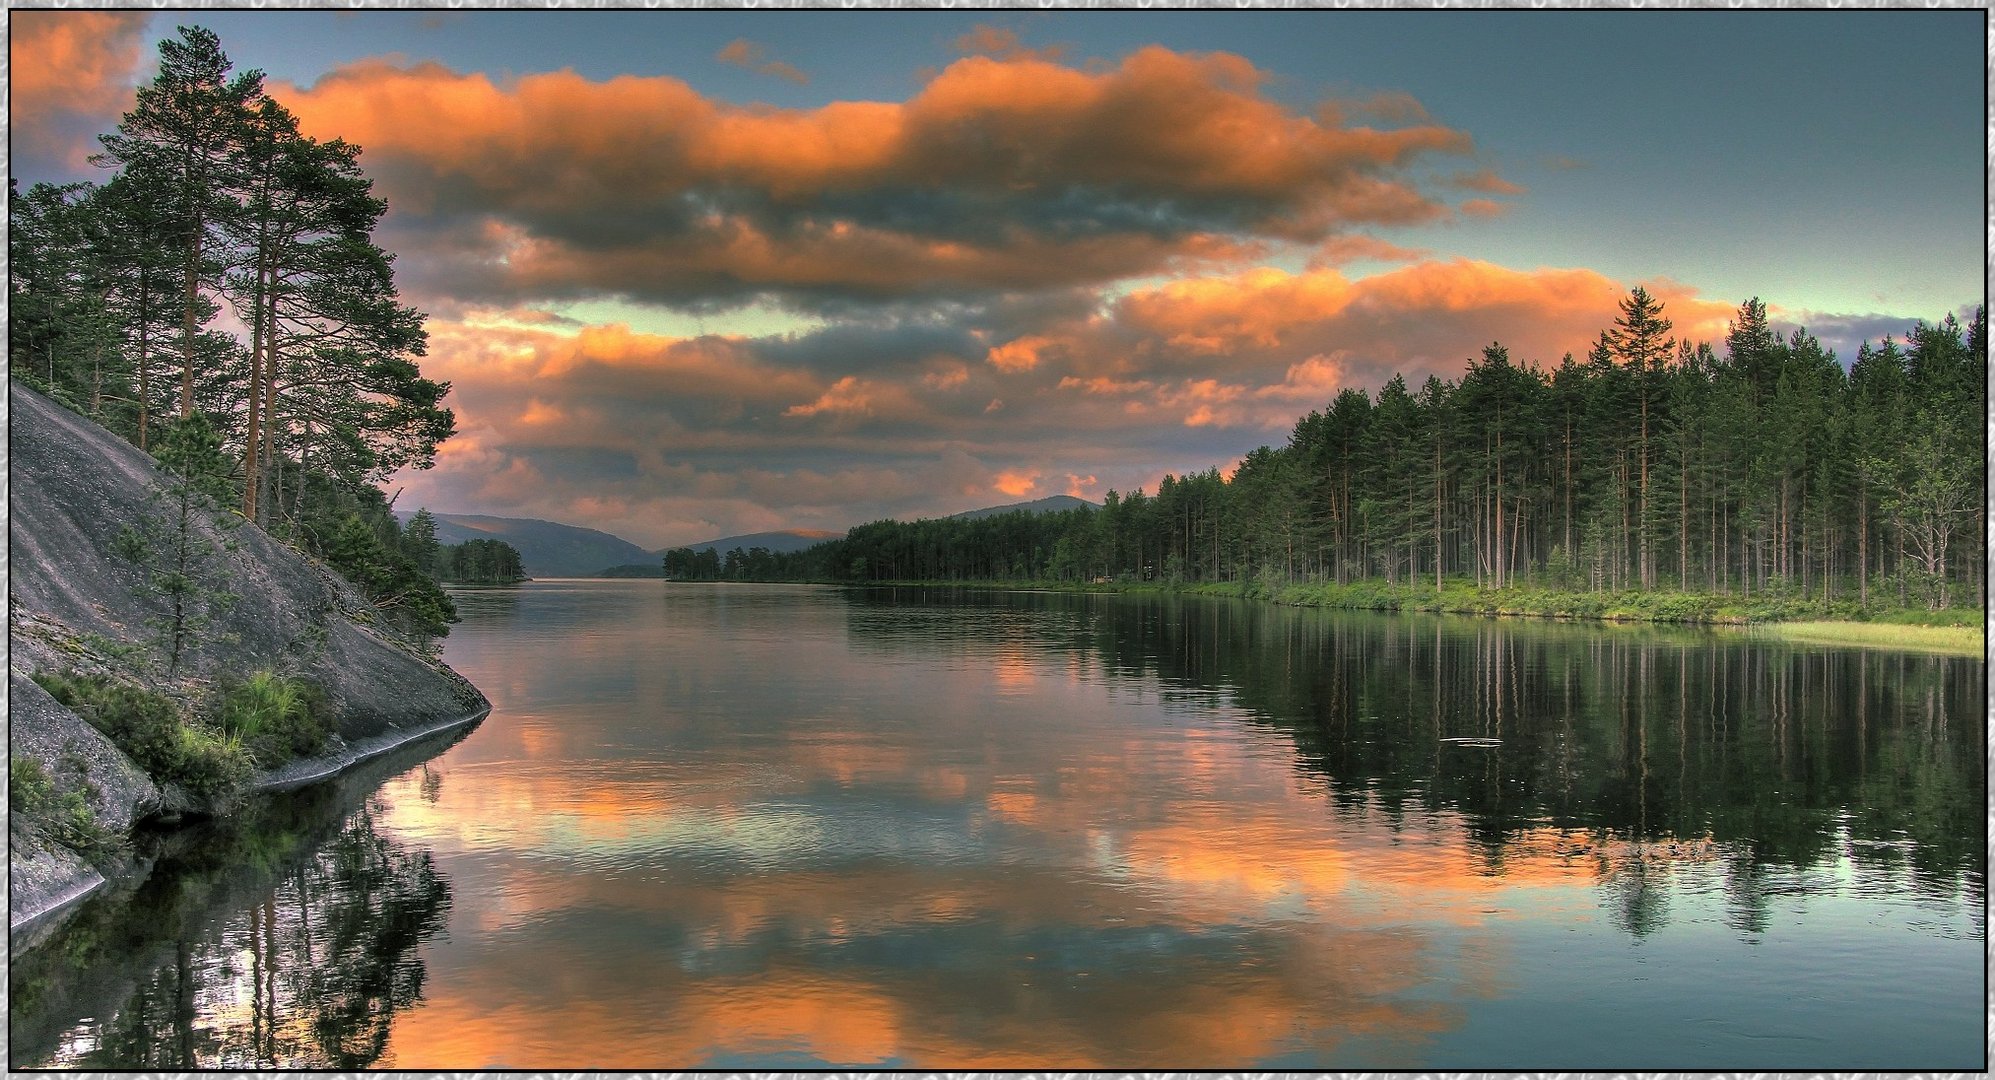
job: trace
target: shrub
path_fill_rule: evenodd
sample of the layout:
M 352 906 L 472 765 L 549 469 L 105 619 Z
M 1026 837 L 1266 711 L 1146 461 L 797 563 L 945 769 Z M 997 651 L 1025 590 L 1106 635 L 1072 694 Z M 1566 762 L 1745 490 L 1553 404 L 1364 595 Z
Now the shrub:
M 1935 610 L 1914 609 L 1894 611 L 1878 616 L 1876 621 L 1899 625 L 1943 627 L 1947 626 L 1978 627 L 1984 624 L 1985 614 L 1982 610 L 1973 608 L 1948 608 Z
M 216 715 L 224 735 L 239 742 L 259 766 L 272 767 L 296 757 L 315 754 L 324 748 L 329 732 L 325 694 L 315 683 L 262 670 L 239 682 L 224 687 Z
M 38 760 L 16 755 L 11 758 L 9 777 L 9 806 L 12 813 L 31 815 L 44 808 L 53 794 L 53 782 Z
M 26 822 L 31 830 L 48 839 L 87 855 L 111 853 L 121 846 L 121 840 L 98 823 L 82 791 L 73 789 L 58 792 L 56 782 L 37 759 L 16 755 L 10 758 L 9 781 L 9 810 Z
M 103 733 L 155 781 L 178 784 L 198 796 L 214 799 L 233 793 L 249 775 L 253 764 L 238 742 L 190 722 L 170 697 L 101 675 L 69 673 L 36 673 L 32 678 L 58 700 Z

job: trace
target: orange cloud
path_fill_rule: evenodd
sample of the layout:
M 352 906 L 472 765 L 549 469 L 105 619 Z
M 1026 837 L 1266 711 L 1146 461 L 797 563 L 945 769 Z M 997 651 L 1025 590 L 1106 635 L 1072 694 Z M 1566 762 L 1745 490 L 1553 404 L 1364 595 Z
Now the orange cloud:
M 561 408 L 550 406 L 536 398 L 529 401 L 526 410 L 519 416 L 520 423 L 531 426 L 565 423 L 571 419 Z
M 566 70 L 503 82 L 430 64 L 400 67 L 373 60 L 346 66 L 307 88 L 274 87 L 309 132 L 360 144 L 418 259 L 465 222 L 488 222 L 483 238 L 451 241 L 454 289 L 522 297 L 608 290 L 670 302 L 741 298 L 759 292 L 871 295 L 1092 283 L 1247 254 L 1266 241 L 1317 240 L 1353 224 L 1440 221 L 1449 211 L 1407 172 L 1417 158 L 1470 152 L 1468 135 L 1427 121 L 1386 128 L 1337 124 L 1337 109 L 1304 116 L 1261 94 L 1264 74 L 1239 56 L 1142 48 L 1106 70 L 1082 70 L 1009 47 L 1000 30 L 973 37 L 1003 54 L 963 57 L 902 102 L 839 102 L 804 110 L 739 107 L 705 97 L 677 78 L 624 76 L 598 83 Z M 758 47 L 744 39 L 721 50 L 721 60 L 766 67 Z
M 1130 294 L 1120 303 L 1118 315 L 1123 325 L 1179 351 L 1197 354 L 1219 354 L 1249 347 L 1272 348 L 1280 345 L 1293 328 L 1320 323 L 1336 316 L 1350 303 L 1353 286 L 1342 274 L 1325 270 L 1296 275 L 1267 266 L 1231 276 L 1182 280 Z
M 1131 394 L 1151 390 L 1155 384 L 1145 380 L 1119 380 L 1108 377 L 1081 378 L 1073 376 L 1067 376 L 1062 378 L 1058 385 L 1059 389 L 1079 389 L 1088 394 Z
M 840 379 L 813 402 L 793 406 L 785 410 L 784 415 L 806 417 L 826 413 L 853 413 L 871 415 L 872 396 L 856 377 L 847 376 Z
M 984 55 L 1002 59 L 1026 58 L 1053 61 L 1061 60 L 1067 52 L 1066 47 L 1058 45 L 1035 49 L 1024 46 L 1014 31 L 980 23 L 970 31 L 957 37 L 953 43 L 956 52 L 968 55 Z
M 1382 91 L 1368 98 L 1350 102 L 1327 103 L 1321 111 L 1335 124 L 1344 124 L 1346 116 L 1362 118 L 1388 123 L 1410 123 L 1428 121 L 1430 117 L 1426 109 L 1417 99 L 1402 91 Z
M 110 130 L 133 103 L 135 79 L 141 59 L 141 35 L 152 13 L 145 11 L 84 11 L 16 10 L 10 16 L 10 124 L 16 153 L 30 152 L 59 158 L 65 166 L 82 167 L 87 156 L 99 149 L 93 135 Z
M 406 505 L 588 523 L 652 547 L 762 529 L 813 527 L 841 530 L 870 512 L 877 517 L 930 511 L 925 501 L 990 490 L 990 478 L 1018 457 L 964 436 L 962 424 L 996 425 L 983 417 L 985 397 L 924 383 L 922 373 L 955 371 L 962 385 L 973 379 L 966 359 L 921 358 L 879 375 L 823 373 L 808 366 L 812 340 L 669 337 L 612 325 L 562 331 L 523 325 L 501 313 L 486 313 L 475 323 L 432 319 L 427 373 L 451 383 L 460 434 L 442 446 L 434 469 L 400 475 Z M 872 464 L 851 464 L 853 453 L 864 452 Z
M 1004 372 L 1019 372 L 1028 371 L 1038 366 L 1042 352 L 1055 343 L 1052 339 L 1038 335 L 1029 335 L 989 349 L 986 359 L 991 365 Z
M 1319 246 L 1312 259 L 1312 266 L 1340 266 L 1359 261 L 1398 262 L 1413 262 L 1432 254 L 1428 249 L 1407 248 L 1364 234 L 1346 234 L 1332 237 Z
M 1512 195 L 1523 194 L 1526 189 L 1495 174 L 1493 170 L 1485 168 L 1474 172 L 1457 173 L 1450 181 L 1453 185 L 1465 189 L 1489 194 Z
M 969 370 L 964 364 L 952 362 L 935 370 L 925 372 L 921 377 L 922 384 L 934 390 L 951 390 L 966 383 L 969 378 Z
M 1224 275 L 1181 279 L 1131 291 L 1102 314 L 1044 326 L 1038 332 L 995 346 L 1038 358 L 1005 377 L 1037 389 L 1030 397 L 1014 395 L 1022 422 L 1056 440 L 1064 429 L 1088 432 L 1088 443 L 1143 445 L 1160 424 L 1211 432 L 1280 431 L 1350 387 L 1373 392 L 1397 372 L 1416 386 L 1430 374 L 1453 380 L 1492 339 L 1504 343 L 1519 362 L 1556 365 L 1565 353 L 1583 354 L 1613 320 L 1628 287 L 1593 271 L 1576 269 L 1519 270 L 1459 259 L 1426 261 L 1361 278 L 1321 265 L 1299 273 L 1266 267 Z M 1673 282 L 1647 282 L 1649 290 L 1664 301 L 1680 335 L 1694 341 L 1720 340 L 1733 309 Z M 1201 469 L 1238 451 L 1221 450 L 1189 465 Z M 1075 459 L 1049 455 L 1044 462 L 1072 468 Z M 1117 472 L 1107 482 L 1126 488 L 1128 474 Z
M 766 59 L 763 46 L 745 39 L 736 39 L 717 52 L 715 59 L 725 63 L 733 64 L 755 72 L 781 78 L 799 85 L 806 85 L 809 81 L 809 76 L 794 66 L 786 62 Z
M 1036 490 L 1039 472 L 1002 472 L 994 480 L 991 487 L 1007 496 L 1023 497 Z

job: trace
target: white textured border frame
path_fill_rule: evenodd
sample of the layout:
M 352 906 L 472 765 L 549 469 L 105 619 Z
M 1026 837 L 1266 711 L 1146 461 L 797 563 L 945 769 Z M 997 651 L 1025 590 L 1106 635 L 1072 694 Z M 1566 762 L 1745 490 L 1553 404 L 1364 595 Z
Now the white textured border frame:
M 1522 0 L 1429 0 L 1417 4 L 1392 0 L 1034 0 L 1014 3 L 1001 0 L 581 0 L 444 0 L 440 3 L 417 0 L 250 0 L 247 4 L 212 0 L 93 3 L 64 0 L 7 0 L 8 13 L 18 9 L 266 10 L 270 9 L 373 10 L 821 10 L 1311 10 L 1364 9 L 1487 10 L 1762 9 L 1772 10 L 1951 9 L 1984 11 L 1984 211 L 1984 306 L 1995 287 L 1995 265 L 1988 260 L 1995 247 L 1995 203 L 1990 203 L 1989 175 L 1995 175 L 1995 115 L 1989 112 L 1989 87 L 1995 80 L 1995 36 L 1988 30 L 1991 0 L 1924 0 L 1916 5 L 1887 0 L 1727 0 L 1721 4 L 1666 0 Z M 869 1080 L 892 1076 L 933 1077 L 1029 1076 L 1052 1080 L 1091 1076 L 1127 1078 L 1185 1075 L 1173 1072 L 1043 1072 L 847 1071 L 843 1075 Z M 1984 461 L 1995 463 L 1995 372 L 1990 373 L 1985 403 Z M 1218 1080 L 1282 1080 L 1323 1074 L 1313 1072 L 1199 1071 Z M 1409 1075 L 1473 1077 L 1527 1076 L 1559 1080 L 1579 1073 L 1429 1072 Z M 755 1080 L 790 1080 L 812 1074 L 789 1072 L 719 1072 L 699 1069 L 698 1075 L 738 1076 Z M 0 49 L 0 99 L 11 119 L 11 54 Z M 1604 1075 L 1717 1076 L 1748 1080 L 1793 1073 L 1625 1073 Z M 605 1075 L 601 1072 L 548 1072 L 508 1071 L 508 1075 L 559 1080 Z M 1995 1046 L 1995 997 L 1984 1005 L 1984 1047 Z M 11 498 L 8 444 L 0 440 L 0 466 L 9 470 L 0 480 L 0 496 Z M 1937 1073 L 1839 1073 L 1815 1075 L 1943 1077 L 1989 1074 Z M 1984 661 L 1984 701 L 1989 721 L 1984 733 L 1995 727 L 1995 699 L 1990 699 L 1987 666 Z M 476 1071 L 393 1071 L 412 1076 L 441 1077 L 483 1075 Z M 1984 816 L 1984 854 L 1995 831 L 1995 804 L 1988 804 Z M 1988 777 L 1995 772 L 1995 740 L 1984 757 L 1984 799 L 1989 793 Z M 1985 500 L 1995 507 L 1995 470 L 1984 470 Z M 0 539 L 0 575 L 11 580 L 8 543 Z M 6 402 L 0 395 L 0 432 L 11 431 Z M 0 698 L 0 740 L 6 737 L 7 707 Z M 686 1072 L 650 1071 L 616 1075 L 679 1076 Z M 0 163 L 11 167 L 10 144 L 0 145 Z M 0 1008 L 10 1004 L 10 986 L 0 986 Z M 8 316 L 7 297 L 0 293 L 0 320 Z M 1983 532 L 1983 549 L 1995 556 L 1989 533 Z M 129 1074 L 160 1078 L 182 1074 L 157 1072 Z M 1995 639 L 1995 615 L 1987 618 L 1988 636 Z M 1984 973 L 1989 967 L 1988 941 L 1984 935 Z M 1359 1072 L 1351 1076 L 1402 1075 Z M 1984 995 L 1991 990 L 1985 975 Z

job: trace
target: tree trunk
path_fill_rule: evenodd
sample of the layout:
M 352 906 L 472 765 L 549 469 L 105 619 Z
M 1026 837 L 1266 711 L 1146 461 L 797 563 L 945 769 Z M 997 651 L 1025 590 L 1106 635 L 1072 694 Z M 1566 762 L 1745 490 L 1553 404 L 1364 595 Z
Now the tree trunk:
M 1639 506 L 1637 526 L 1639 548 L 1638 565 L 1638 578 L 1643 588 L 1653 588 L 1653 565 L 1651 547 L 1649 514 L 1648 395 L 1646 359 L 1639 373 L 1641 380 L 1639 463 Z
M 137 361 L 139 382 L 138 429 L 138 446 L 142 451 L 148 449 L 149 409 L 150 328 L 151 320 L 148 300 L 151 292 L 146 285 L 146 278 L 142 275 L 139 293 L 139 344 Z
M 1859 603 L 1865 607 L 1868 603 L 1868 517 L 1867 494 L 1860 479 L 1858 502 L 1858 539 Z
M 185 417 L 191 415 L 193 408 L 193 394 L 198 326 L 196 315 L 198 295 L 199 270 L 205 226 L 197 217 L 191 242 L 189 258 L 183 272 L 183 368 L 181 381 L 180 416 Z
M 247 398 L 247 430 L 244 453 L 244 487 L 242 499 L 242 512 L 246 520 L 257 522 L 259 481 L 258 475 L 260 430 L 261 380 L 264 363 L 263 352 L 266 337 L 264 291 L 266 269 L 264 256 L 260 254 L 256 274 L 256 286 L 253 293 L 252 339 L 250 353 L 251 364 Z
M 1443 480 L 1441 446 L 1438 436 L 1435 443 L 1435 497 L 1434 516 L 1435 558 L 1434 565 L 1437 596 L 1443 591 Z
M 1679 464 L 1680 500 L 1679 549 L 1679 590 L 1688 591 L 1688 565 L 1687 560 L 1688 538 L 1688 452 L 1680 444 L 1681 454 Z

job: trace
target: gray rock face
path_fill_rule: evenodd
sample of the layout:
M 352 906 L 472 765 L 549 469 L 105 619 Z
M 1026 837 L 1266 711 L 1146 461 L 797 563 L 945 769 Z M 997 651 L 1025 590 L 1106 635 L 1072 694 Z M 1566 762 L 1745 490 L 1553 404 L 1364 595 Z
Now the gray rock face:
M 8 688 L 12 754 L 33 758 L 49 768 L 59 790 L 82 790 L 97 823 L 116 833 L 126 833 L 134 823 L 164 805 L 160 788 L 103 735 L 17 670 L 10 670 Z
M 157 626 L 169 614 L 166 597 L 143 590 L 143 570 L 115 547 L 121 530 L 165 517 L 168 508 L 157 495 L 171 483 L 147 454 L 38 393 L 10 385 L 10 692 L 13 753 L 33 756 L 55 773 L 65 752 L 82 755 L 103 798 L 92 803 L 101 823 L 120 829 L 185 797 L 153 786 L 105 739 L 19 674 L 75 669 L 131 677 L 197 706 L 203 681 L 265 669 L 311 678 L 326 690 L 339 739 L 321 760 L 294 763 L 255 786 L 289 786 L 299 776 L 327 775 L 380 748 L 482 715 L 490 707 L 482 694 L 449 668 L 381 631 L 373 605 L 330 570 L 239 519 L 224 529 L 204 515 L 196 531 L 210 552 L 201 569 L 205 587 L 237 596 L 232 604 L 208 613 L 211 619 L 170 680 Z M 38 914 L 16 892 L 10 921 Z M 65 890 L 61 880 L 36 888 L 36 895 L 57 896 Z

